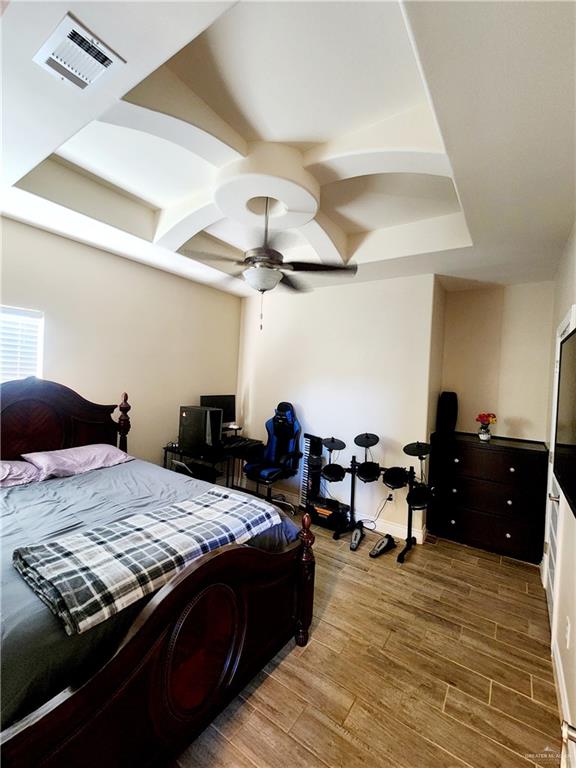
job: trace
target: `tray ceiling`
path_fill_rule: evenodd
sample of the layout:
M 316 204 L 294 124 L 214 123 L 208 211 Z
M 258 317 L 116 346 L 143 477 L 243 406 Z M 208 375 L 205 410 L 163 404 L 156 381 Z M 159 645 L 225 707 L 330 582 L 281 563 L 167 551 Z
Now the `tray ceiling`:
M 9 5 L 2 20 L 2 37 L 24 36 L 23 47 L 8 47 L 5 57 L 9 97 L 18 108 L 8 118 L 4 151 L 9 157 L 3 211 L 8 215 L 244 296 L 248 290 L 242 281 L 228 278 L 234 260 L 263 241 L 263 220 L 258 200 L 267 195 L 276 201 L 271 220 L 271 244 L 289 258 L 330 263 L 358 263 L 360 281 L 429 271 L 461 278 L 507 282 L 550 278 L 574 213 L 574 41 L 568 30 L 575 17 L 572 4 L 520 3 L 353 2 L 173 3 L 178 12 L 171 18 L 164 3 L 148 2 L 143 18 L 129 13 L 129 3 L 117 2 L 106 16 L 96 3 L 77 3 L 74 13 L 127 60 L 123 70 L 102 89 L 77 93 L 28 61 L 49 34 L 66 10 L 57 3 L 15 3 Z M 47 103 L 44 123 L 17 124 Z M 147 57 L 124 41 L 126 30 L 147 47 Z M 330 284 L 330 278 L 315 278 L 310 284 Z

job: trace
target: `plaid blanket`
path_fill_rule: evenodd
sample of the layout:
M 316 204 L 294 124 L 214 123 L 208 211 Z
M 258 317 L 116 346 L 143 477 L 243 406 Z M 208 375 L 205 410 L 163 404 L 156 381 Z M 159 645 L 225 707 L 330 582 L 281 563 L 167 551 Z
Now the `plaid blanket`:
M 58 540 L 16 549 L 13 554 L 13 565 L 33 590 L 63 622 L 66 634 L 82 633 L 167 583 L 177 571 L 199 556 L 229 543 L 242 543 L 282 521 L 278 513 L 269 503 L 214 488 L 191 500 L 175 504 L 158 512 L 137 514 L 90 530 L 68 535 Z

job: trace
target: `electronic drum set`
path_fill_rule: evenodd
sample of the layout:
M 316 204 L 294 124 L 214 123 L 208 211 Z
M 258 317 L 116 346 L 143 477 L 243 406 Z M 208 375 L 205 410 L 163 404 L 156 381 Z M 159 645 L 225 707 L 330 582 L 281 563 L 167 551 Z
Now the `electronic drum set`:
M 403 563 L 406 555 L 417 541 L 412 535 L 412 523 L 413 511 L 424 509 L 428 506 L 431 496 L 430 490 L 426 483 L 424 469 L 424 461 L 430 452 L 430 444 L 421 442 L 409 443 L 403 447 L 404 454 L 419 459 L 420 468 L 418 480 L 413 466 L 405 467 L 396 466 L 384 468 L 371 459 L 370 450 L 379 443 L 379 437 L 372 433 L 361 433 L 354 438 L 355 445 L 364 450 L 364 460 L 359 463 L 353 455 L 349 466 L 345 467 L 333 461 L 333 453 L 341 451 L 347 447 L 343 440 L 333 437 L 323 439 L 322 444 L 328 452 L 328 462 L 322 467 L 320 475 L 328 483 L 343 481 L 348 474 L 351 478 L 350 503 L 348 515 L 337 518 L 333 538 L 338 539 L 342 533 L 350 531 L 352 535 L 350 549 L 355 551 L 364 537 L 364 523 L 371 520 L 357 520 L 355 516 L 355 505 L 356 479 L 364 483 L 376 482 L 381 478 L 384 485 L 392 491 L 408 487 L 408 491 L 406 499 L 408 508 L 407 535 L 404 547 L 397 557 L 398 563 Z M 390 534 L 385 534 L 376 543 L 369 553 L 371 557 L 377 557 L 396 547 L 396 542 Z

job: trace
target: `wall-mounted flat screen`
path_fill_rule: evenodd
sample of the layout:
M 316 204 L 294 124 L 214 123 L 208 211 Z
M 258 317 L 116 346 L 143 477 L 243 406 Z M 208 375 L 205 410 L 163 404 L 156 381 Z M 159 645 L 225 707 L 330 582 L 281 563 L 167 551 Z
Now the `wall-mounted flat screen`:
M 236 417 L 235 400 L 235 395 L 202 395 L 200 398 L 200 405 L 205 407 L 220 408 L 223 412 L 223 424 L 227 424 L 235 422 Z
M 556 431 L 554 451 L 554 474 L 575 516 L 576 516 L 576 331 L 574 331 L 561 342 Z

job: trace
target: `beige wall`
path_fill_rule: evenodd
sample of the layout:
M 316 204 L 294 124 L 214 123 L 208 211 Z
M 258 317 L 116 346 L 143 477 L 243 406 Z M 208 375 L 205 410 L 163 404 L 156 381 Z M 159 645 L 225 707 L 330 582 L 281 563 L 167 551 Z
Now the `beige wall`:
M 559 529 L 562 533 L 557 546 L 558 593 L 556 600 L 557 621 L 553 639 L 557 645 L 561 669 L 560 673 L 563 677 L 566 689 L 566 699 L 564 716 L 572 725 L 576 723 L 576 545 L 576 518 L 561 493 L 559 509 Z M 554 303 L 554 331 L 576 301 L 576 220 L 558 268 L 555 284 Z M 568 649 L 565 635 L 567 618 L 571 625 L 571 643 Z
M 457 391 L 459 402 L 458 430 L 476 431 L 475 416 L 481 411 L 491 411 L 497 414 L 498 422 L 493 431 L 498 435 L 528 439 L 548 440 L 548 404 L 550 393 L 549 369 L 552 346 L 550 331 L 552 326 L 554 287 L 552 281 L 506 286 L 493 286 L 472 290 L 449 292 L 446 298 L 444 356 L 442 389 Z
M 233 296 L 4 218 L 2 250 L 2 303 L 41 310 L 45 315 L 44 377 L 66 384 L 90 400 L 106 403 L 117 401 L 124 389 L 130 394 L 133 426 L 129 438 L 129 452 L 157 463 L 161 458 L 161 446 L 178 434 L 178 405 L 197 402 L 201 393 L 230 393 L 236 391 L 240 313 L 240 300 Z
M 554 286 L 554 330 L 560 323 L 576 300 L 576 220 L 564 249 L 563 254 L 558 266 Z
M 434 283 L 431 325 L 429 376 L 428 415 L 427 422 L 429 435 L 435 430 L 438 396 L 442 390 L 443 362 L 445 338 L 446 293 L 436 276 Z
M 279 291 L 266 295 L 264 301 L 264 330 L 259 330 L 260 297 L 244 300 L 239 381 L 246 434 L 264 437 L 264 423 L 280 400 L 289 400 L 294 404 L 304 431 L 324 437 L 333 435 L 345 441 L 348 447 L 341 455 L 341 463 L 346 464 L 354 452 L 359 458 L 364 452 L 352 443 L 356 435 L 365 431 L 377 433 L 382 440 L 373 450 L 374 459 L 385 466 L 405 465 L 407 461 L 401 447 L 408 442 L 426 439 L 427 431 L 431 322 L 434 279 L 430 275 L 368 283 L 356 283 L 317 289 L 312 293 L 293 295 Z M 387 492 L 382 483 L 363 484 L 358 482 L 357 515 L 372 517 Z M 406 508 L 402 494 L 398 493 L 394 504 L 388 506 L 378 525 L 386 531 L 386 520 L 402 524 L 406 521 Z M 349 500 L 349 481 L 329 485 L 329 491 L 343 502 Z

